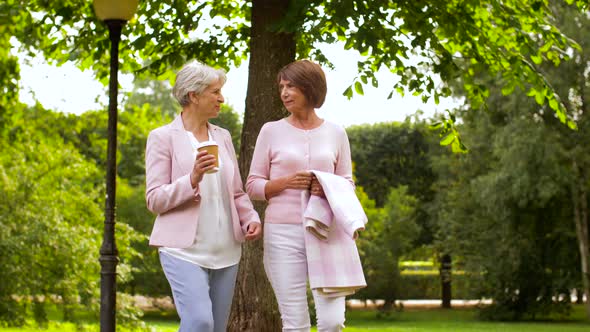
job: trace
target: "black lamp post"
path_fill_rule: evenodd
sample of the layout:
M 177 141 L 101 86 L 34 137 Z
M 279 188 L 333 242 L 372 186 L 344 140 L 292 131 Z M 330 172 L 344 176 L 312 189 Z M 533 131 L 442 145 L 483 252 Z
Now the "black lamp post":
M 105 207 L 105 215 L 103 241 L 100 251 L 101 277 L 100 332 L 114 332 L 116 328 L 115 314 L 116 310 L 116 268 L 118 261 L 118 252 L 115 240 L 115 211 L 116 177 L 117 126 L 118 65 L 118 49 L 122 27 L 134 14 L 137 8 L 138 0 L 94 0 L 94 9 L 97 16 L 108 25 L 111 45 L 110 60 L 109 98 L 107 144 L 106 189 L 107 193 Z

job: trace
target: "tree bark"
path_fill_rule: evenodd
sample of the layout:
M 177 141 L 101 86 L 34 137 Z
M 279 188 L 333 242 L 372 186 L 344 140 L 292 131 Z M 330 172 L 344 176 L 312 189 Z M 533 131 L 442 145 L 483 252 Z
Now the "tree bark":
M 590 252 L 588 218 L 588 213 L 587 194 L 585 184 L 584 177 L 580 176 L 580 170 L 574 160 L 573 165 L 574 174 L 577 175 L 572 186 L 572 194 L 574 213 L 574 218 L 580 254 L 582 278 L 583 292 L 586 298 L 586 305 L 585 303 L 587 317 L 590 318 Z
M 273 31 L 274 24 L 283 18 L 289 6 L 289 0 L 252 0 L 249 72 L 243 129 L 242 130 L 239 166 L 244 183 L 248 173 L 258 133 L 264 123 L 282 118 L 287 114 L 283 108 L 279 97 L 276 76 L 281 67 L 295 60 L 296 46 L 294 34 Z M 228 331 L 240 331 L 273 332 L 281 330 L 281 322 L 273 291 L 266 277 L 262 264 L 263 250 L 262 240 L 245 244 L 241 261 Z M 262 219 L 265 204 L 254 204 Z

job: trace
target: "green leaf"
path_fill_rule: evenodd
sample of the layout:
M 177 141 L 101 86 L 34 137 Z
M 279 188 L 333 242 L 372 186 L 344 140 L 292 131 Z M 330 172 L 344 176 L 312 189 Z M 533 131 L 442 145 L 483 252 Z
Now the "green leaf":
M 396 91 L 399 95 L 403 97 L 405 95 L 405 91 L 403 87 L 399 86 L 397 88 L 396 86 Z M 393 91 L 392 91 L 389 96 L 388 99 L 390 99 L 393 93 Z
M 531 97 L 537 94 L 537 92 L 535 88 L 533 86 L 532 89 L 531 87 L 527 93 L 527 96 Z
M 570 129 L 574 130 L 577 130 L 578 129 L 577 125 L 574 121 L 569 120 L 567 121 L 567 125 Z
M 356 93 L 358 93 L 360 95 L 364 95 L 364 93 L 362 85 L 359 81 L 356 81 L 354 86 L 355 88 Z
M 501 91 L 504 96 L 511 94 L 514 90 L 515 85 L 510 83 L 508 84 L 503 86 Z
M 559 110 L 559 106 L 558 101 L 554 98 L 553 98 L 549 100 L 549 105 L 553 110 L 557 111 Z
M 552 40 L 548 40 L 550 41 L 545 42 L 541 48 L 540 47 L 540 52 L 542 52 L 544 53 L 550 50 L 552 45 L 553 45 L 553 41 Z
M 533 62 L 538 65 L 542 63 L 542 57 L 537 55 L 531 55 L 530 57 Z
M 538 90 L 535 96 L 535 98 L 536 102 L 540 105 L 542 105 L 544 104 L 545 96 L 542 92 L 538 92 Z
M 441 138 L 440 145 L 442 146 L 446 146 L 453 142 L 455 139 L 456 138 L 454 133 L 450 133 L 442 139 Z
M 378 88 L 379 84 L 378 85 L 378 80 L 373 76 L 371 80 L 372 80 L 372 83 L 373 87 Z
M 451 145 L 451 151 L 454 153 L 464 153 L 468 152 L 467 148 L 460 142 L 460 139 L 455 139 Z
M 353 92 L 351 86 L 349 86 L 343 93 L 343 95 L 347 97 L 349 99 L 351 99 L 353 95 Z
M 147 36 L 142 36 L 138 38 L 132 43 L 134 48 L 139 49 L 143 49 L 146 45 L 146 44 L 149 39 L 149 37 Z

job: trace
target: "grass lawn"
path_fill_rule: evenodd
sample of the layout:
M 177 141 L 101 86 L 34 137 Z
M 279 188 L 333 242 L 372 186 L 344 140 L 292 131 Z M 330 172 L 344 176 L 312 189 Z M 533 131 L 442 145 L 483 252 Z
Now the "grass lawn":
M 395 313 L 386 318 L 377 319 L 374 312 L 362 311 L 348 312 L 345 331 L 406 332 L 478 332 L 482 331 L 489 332 L 553 332 L 590 331 L 590 322 L 585 319 L 583 306 L 575 307 L 573 315 L 560 321 L 526 322 L 491 322 L 478 320 L 476 311 L 472 309 L 462 309 L 444 310 L 440 309 L 418 310 L 409 310 L 399 313 Z
M 495 332 L 561 332 L 590 331 L 590 321 L 586 320 L 583 306 L 575 306 L 571 316 L 563 319 L 556 319 L 533 322 L 495 322 L 479 321 L 475 309 L 461 309 L 445 310 L 439 309 L 409 310 L 394 313 L 387 317 L 378 319 L 374 311 L 355 310 L 347 313 L 346 331 L 353 332 L 357 331 L 390 332 Z M 36 332 L 40 331 L 49 332 L 61 332 L 78 331 L 75 324 L 52 321 L 48 329 L 32 328 L 0 328 L 0 332 Z M 145 320 L 148 326 L 153 327 L 156 331 L 169 332 L 177 332 L 178 326 L 176 319 L 170 318 L 165 319 L 149 316 Z M 88 331 L 98 331 L 98 324 L 94 323 L 84 324 Z M 118 331 L 124 332 L 123 329 L 118 328 Z

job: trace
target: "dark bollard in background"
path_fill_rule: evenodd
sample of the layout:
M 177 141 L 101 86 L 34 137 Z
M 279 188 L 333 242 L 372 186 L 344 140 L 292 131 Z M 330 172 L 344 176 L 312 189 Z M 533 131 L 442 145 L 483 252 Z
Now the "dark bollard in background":
M 452 265 L 451 256 L 447 254 L 444 254 L 441 259 L 440 275 L 441 281 L 442 308 L 451 308 L 452 290 L 451 286 L 452 276 Z

